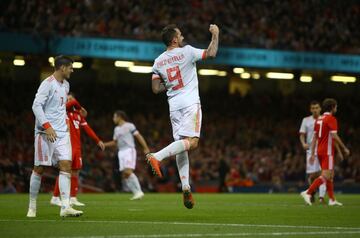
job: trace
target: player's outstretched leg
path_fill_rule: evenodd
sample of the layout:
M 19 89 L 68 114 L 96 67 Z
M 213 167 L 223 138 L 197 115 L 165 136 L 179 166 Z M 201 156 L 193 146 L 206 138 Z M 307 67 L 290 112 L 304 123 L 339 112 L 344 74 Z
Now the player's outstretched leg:
M 164 159 L 178 154 L 184 151 L 186 151 L 190 149 L 190 142 L 186 139 L 181 139 L 183 140 L 178 140 L 173 142 L 166 147 L 159 151 L 153 154 L 153 155 L 158 161 L 162 161 Z
M 183 140 L 178 140 L 173 142 L 166 147 L 159 151 L 155 153 L 150 153 L 146 155 L 146 160 L 151 167 L 153 171 L 154 174 L 159 177 L 162 178 L 162 174 L 160 168 L 160 161 L 161 161 L 166 158 L 176 155 L 182 152 L 187 151 L 190 149 L 190 142 L 186 139 L 181 139 Z
M 40 189 L 41 181 L 41 175 L 37 173 L 34 171 L 33 170 L 31 176 L 30 180 L 29 199 L 29 206 L 28 210 L 27 217 L 36 217 L 37 201 L 37 197 Z

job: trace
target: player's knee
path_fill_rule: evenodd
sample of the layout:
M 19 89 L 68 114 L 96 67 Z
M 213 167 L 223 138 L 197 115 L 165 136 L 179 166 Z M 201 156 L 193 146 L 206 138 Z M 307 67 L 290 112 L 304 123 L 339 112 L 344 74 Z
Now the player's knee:
M 327 180 L 331 180 L 331 173 L 330 173 L 327 171 L 323 171 L 322 176 Z
M 199 144 L 199 142 L 198 138 L 194 138 L 190 139 L 190 150 L 194 150 L 198 148 Z
M 67 173 L 71 173 L 71 161 L 60 161 L 59 163 L 59 167 L 60 171 L 67 172 Z
M 130 175 L 134 172 L 130 169 L 125 169 L 122 173 L 124 179 L 126 179 L 130 177 Z
M 44 168 L 40 166 L 35 166 L 33 169 L 34 172 L 39 175 L 42 175 L 44 171 Z

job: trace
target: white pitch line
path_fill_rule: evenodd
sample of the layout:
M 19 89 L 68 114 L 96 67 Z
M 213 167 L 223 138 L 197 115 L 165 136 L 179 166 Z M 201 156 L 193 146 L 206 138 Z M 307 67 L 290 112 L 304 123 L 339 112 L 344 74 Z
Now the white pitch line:
M 107 220 L 109 221 L 103 220 L 75 220 L 57 219 L 59 220 L 51 219 L 53 220 L 47 219 L 34 219 L 28 218 L 30 219 L 0 219 L 0 222 L 46 222 L 44 223 L 51 222 L 76 223 L 102 223 L 125 224 L 138 224 L 161 225 L 170 225 L 205 226 L 212 226 L 235 227 L 251 227 L 274 228 L 284 228 L 307 229 L 321 229 L 344 230 L 351 230 L 360 231 L 360 227 L 339 227 L 319 226 L 287 225 L 265 224 L 252 224 L 220 223 L 206 223 L 176 222 L 154 221 L 125 221 Z
M 134 211 L 135 212 L 144 211 L 144 209 L 131 208 L 127 210 L 130 211 Z
M 162 234 L 140 235 L 120 235 L 98 236 L 69 236 L 55 237 L 58 238 L 159 238 L 194 237 L 229 237 L 252 236 L 290 236 L 307 235 L 305 236 L 312 235 L 343 235 L 360 234 L 360 231 L 336 231 L 332 232 L 328 231 L 322 232 L 281 232 L 251 233 L 245 232 L 247 233 L 197 233 L 193 234 L 189 233 L 179 234 Z

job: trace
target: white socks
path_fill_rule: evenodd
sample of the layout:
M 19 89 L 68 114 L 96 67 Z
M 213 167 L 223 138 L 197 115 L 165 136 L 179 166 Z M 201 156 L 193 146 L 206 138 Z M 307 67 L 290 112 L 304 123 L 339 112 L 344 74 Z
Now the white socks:
M 326 183 L 322 183 L 324 184 L 320 185 L 319 190 L 319 197 L 324 198 L 326 193 Z
M 189 180 L 189 162 L 188 151 L 190 148 L 190 143 L 187 139 L 183 139 L 181 140 L 175 141 L 169 145 L 158 152 L 153 154 L 154 157 L 159 161 L 161 161 L 166 158 L 169 157 L 176 155 L 176 161 L 178 169 L 179 175 L 182 185 L 182 190 L 188 190 L 190 189 Z
M 62 209 L 67 208 L 70 206 L 70 192 L 71 178 L 71 174 L 63 171 L 60 171 L 59 176 L 59 185 L 60 195 L 62 203 Z
M 176 155 L 176 161 L 178 169 L 179 175 L 182 185 L 182 190 L 190 190 L 189 179 L 189 159 L 187 150 L 182 152 Z
M 190 149 L 190 144 L 188 140 L 184 139 L 182 140 L 180 140 L 172 142 L 172 143 L 158 152 L 153 154 L 155 158 L 159 161 L 161 161 L 166 158 L 171 156 L 176 155 L 182 152 L 186 151 Z
M 126 180 L 127 185 L 131 192 L 134 194 L 142 192 L 141 187 L 139 181 L 137 177 L 134 173 L 131 173 L 131 174 Z
M 29 203 L 29 208 L 36 210 L 36 202 L 38 194 L 40 189 L 41 181 L 41 175 L 40 175 L 33 171 L 31 175 L 30 181 L 29 198 L 30 196 Z

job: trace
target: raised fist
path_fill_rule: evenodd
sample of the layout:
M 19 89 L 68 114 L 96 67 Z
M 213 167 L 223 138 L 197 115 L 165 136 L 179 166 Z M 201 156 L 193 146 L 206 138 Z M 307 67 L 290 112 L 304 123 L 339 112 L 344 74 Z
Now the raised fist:
M 209 31 L 213 34 L 219 34 L 219 29 L 217 25 L 215 24 L 210 24 Z

